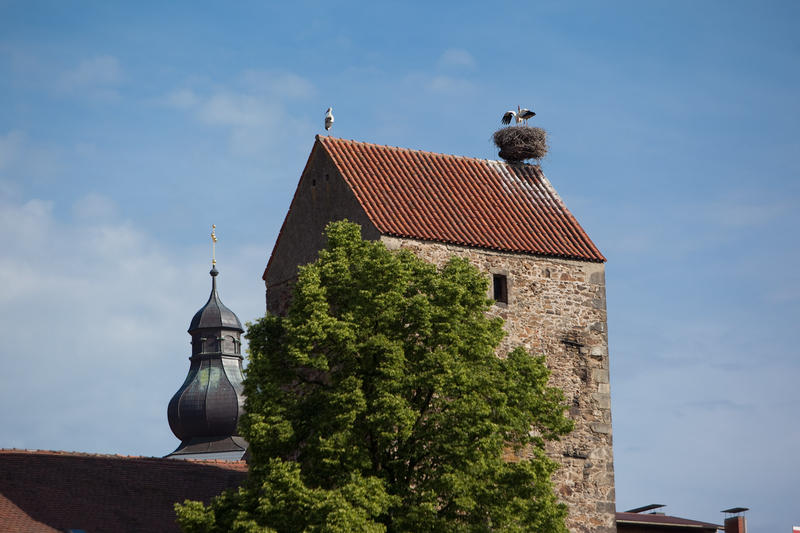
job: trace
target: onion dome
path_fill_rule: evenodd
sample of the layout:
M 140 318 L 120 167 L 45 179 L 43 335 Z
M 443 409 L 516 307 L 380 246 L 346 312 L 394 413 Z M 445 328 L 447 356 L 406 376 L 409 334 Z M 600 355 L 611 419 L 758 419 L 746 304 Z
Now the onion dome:
M 243 329 L 237 316 L 221 302 L 217 290 L 216 279 L 219 273 L 216 268 L 211 267 L 212 289 L 208 301 L 194 316 L 188 330 L 192 338 L 192 352 L 189 372 L 183 384 L 170 400 L 167 412 L 170 428 L 181 441 L 180 447 L 166 457 L 184 459 L 209 459 L 240 460 L 247 448 L 247 442 L 238 435 L 237 425 L 244 412 L 244 394 L 240 337 Z

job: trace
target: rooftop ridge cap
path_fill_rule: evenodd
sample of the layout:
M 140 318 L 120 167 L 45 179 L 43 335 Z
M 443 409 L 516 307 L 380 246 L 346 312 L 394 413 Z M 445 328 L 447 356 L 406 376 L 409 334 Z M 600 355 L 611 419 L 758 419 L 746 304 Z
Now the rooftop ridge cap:
M 508 165 L 513 164 L 506 161 L 458 154 L 451 154 L 420 149 L 389 145 L 379 144 L 366 141 L 361 141 L 331 136 L 325 136 L 317 135 L 318 140 L 323 143 L 327 141 L 336 142 L 350 143 L 381 148 L 425 154 L 446 157 L 471 160 L 472 161 L 482 161 L 491 162 Z M 513 163 L 515 165 L 521 165 L 538 168 L 539 165 L 521 162 Z
M 508 161 L 500 159 L 493 159 L 485 158 L 487 159 L 477 158 L 472 158 L 493 163 L 495 163 L 512 166 L 522 166 L 536 168 L 541 170 L 540 164 L 536 163 L 527 163 L 523 161 Z
M 11 454 L 13 453 L 31 455 L 42 455 L 68 457 L 99 458 L 108 459 L 124 459 L 149 460 L 169 462 L 169 464 L 183 464 L 183 461 L 178 460 L 166 457 L 154 456 L 125 455 L 121 454 L 107 454 L 73 451 L 31 449 L 11 448 L 0 448 L 0 454 Z M 246 461 L 241 459 L 233 461 L 221 459 L 196 459 L 189 462 L 196 464 L 205 464 L 241 466 L 248 465 Z
M 203 463 L 226 464 L 247 464 L 247 462 L 241 459 L 237 460 L 213 459 L 191 459 L 192 463 Z
M 76 451 L 60 450 L 34 449 L 32 448 L 0 448 L 0 454 L 7 453 L 17 453 L 40 454 L 83 457 L 96 457 L 119 458 L 152 459 L 162 459 L 162 457 L 154 456 L 133 455 L 106 453 L 100 453 Z

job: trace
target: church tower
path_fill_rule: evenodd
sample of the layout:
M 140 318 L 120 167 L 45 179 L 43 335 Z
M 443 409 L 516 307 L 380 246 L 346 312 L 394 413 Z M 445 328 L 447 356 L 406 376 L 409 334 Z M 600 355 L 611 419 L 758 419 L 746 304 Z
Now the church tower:
M 214 258 L 210 273 L 212 280 L 211 293 L 207 302 L 193 317 L 188 330 L 191 337 L 192 354 L 190 358 L 190 368 L 185 381 L 169 402 L 168 417 L 170 428 L 182 442 L 167 458 L 203 460 L 207 459 L 240 460 L 247 449 L 247 442 L 237 434 L 237 425 L 244 411 L 242 360 L 240 337 L 244 330 L 237 316 L 221 302 L 217 289 L 217 277 L 219 273 Z M 212 230 L 212 240 L 216 243 L 216 236 Z
M 300 265 L 314 261 L 326 244 L 323 230 L 329 222 L 344 219 L 360 224 L 363 238 L 383 242 L 387 248 L 406 250 L 439 267 L 454 256 L 466 259 L 486 276 L 490 289 L 485 296 L 495 301 L 488 315 L 503 317 L 507 335 L 497 350 L 501 357 L 519 345 L 531 353 L 544 355 L 551 372 L 550 384 L 563 390 L 576 429 L 559 441 L 548 443 L 547 454 L 562 465 L 552 477 L 558 498 L 568 506 L 567 528 L 574 533 L 616 533 L 615 504 L 604 257 L 572 214 L 538 166 L 433 153 L 322 136 L 317 137 L 262 278 L 266 283 L 267 311 L 276 314 L 286 314 Z

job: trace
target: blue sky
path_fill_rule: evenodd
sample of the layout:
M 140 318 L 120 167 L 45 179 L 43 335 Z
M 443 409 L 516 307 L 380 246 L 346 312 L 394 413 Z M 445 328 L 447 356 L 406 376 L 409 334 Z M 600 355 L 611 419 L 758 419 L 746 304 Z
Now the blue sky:
M 188 370 L 188 321 L 208 296 L 209 225 L 217 224 L 221 297 L 245 322 L 264 312 L 264 288 L 260 277 L 327 106 L 334 106 L 336 137 L 485 158 L 497 158 L 489 139 L 504 111 L 517 105 L 533 107 L 552 144 L 542 169 L 606 256 L 618 510 L 664 502 L 670 514 L 719 522 L 719 509 L 748 506 L 751 532 L 784 531 L 800 523 L 799 349 L 795 333 L 800 315 L 799 243 L 800 161 L 800 4 L 793 2 L 698 2 L 384 3 L 244 2 L 230 3 L 0 2 L 0 222 L 2 229 L 0 317 L 4 371 L 0 376 L 0 446 L 159 456 L 178 445 L 166 423 L 166 405 Z

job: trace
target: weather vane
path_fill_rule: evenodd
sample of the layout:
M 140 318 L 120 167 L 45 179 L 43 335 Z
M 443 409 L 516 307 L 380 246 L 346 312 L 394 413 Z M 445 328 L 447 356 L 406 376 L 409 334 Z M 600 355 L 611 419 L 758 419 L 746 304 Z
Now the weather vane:
M 215 234 L 215 230 L 216 226 L 212 224 L 212 230 L 211 234 L 212 244 L 212 265 L 216 265 L 215 254 L 215 245 L 217 241 L 217 238 Z

